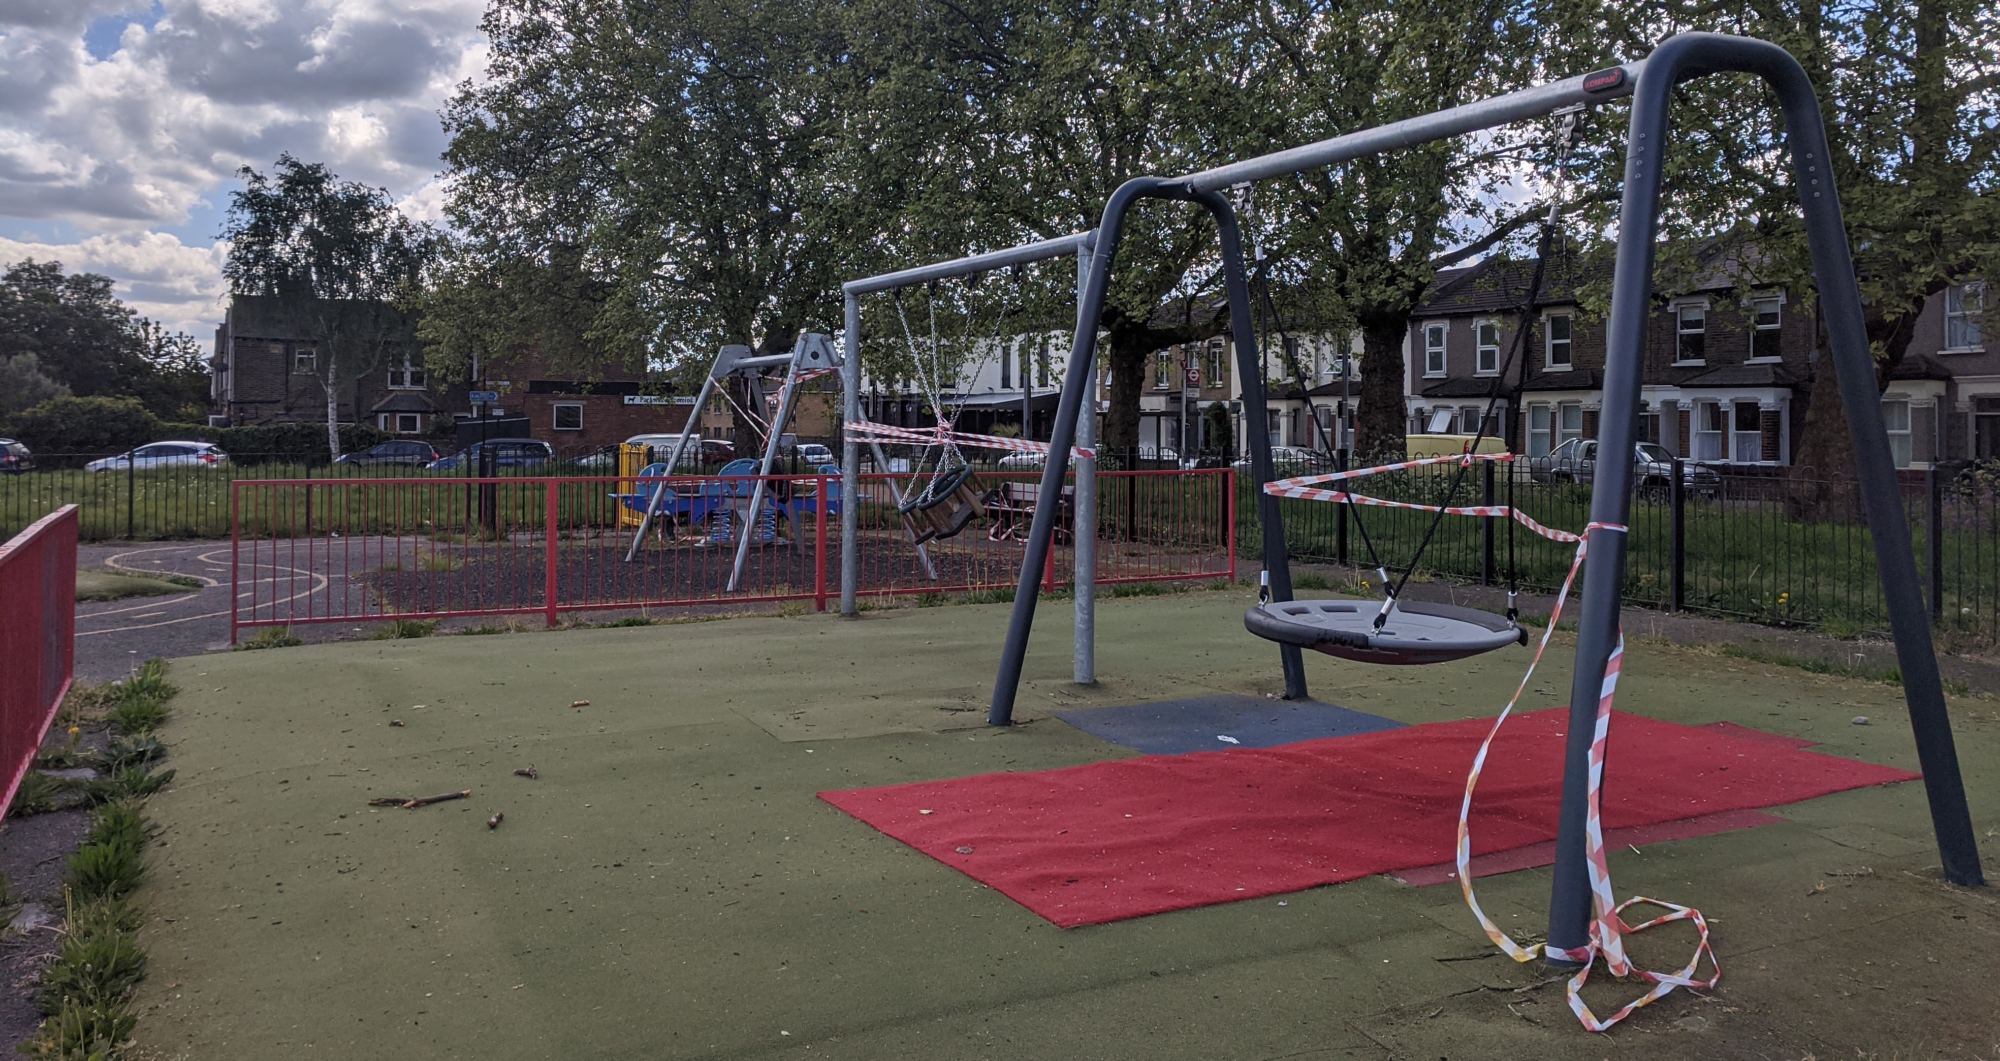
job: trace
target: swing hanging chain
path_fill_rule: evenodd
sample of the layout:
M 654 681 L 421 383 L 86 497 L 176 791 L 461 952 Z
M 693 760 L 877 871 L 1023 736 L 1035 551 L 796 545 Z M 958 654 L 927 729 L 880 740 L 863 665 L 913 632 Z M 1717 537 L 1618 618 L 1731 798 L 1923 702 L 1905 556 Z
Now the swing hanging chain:
M 1399 596 L 1461 489 L 1472 460 L 1494 424 L 1503 395 L 1502 384 L 1517 361 L 1525 373 L 1527 339 L 1560 218 L 1573 149 L 1580 139 L 1582 118 L 1589 112 L 1586 104 L 1578 104 L 1555 113 L 1562 119 L 1554 135 L 1556 155 L 1549 207 L 1537 238 L 1535 258 L 1513 341 L 1509 346 L 1507 356 L 1490 384 L 1487 404 L 1472 442 L 1467 446 L 1467 459 L 1457 464 L 1444 501 L 1434 514 L 1409 563 L 1389 595 Z M 1514 565 L 1514 519 L 1508 519 L 1510 621 L 1518 618 L 1513 602 L 1518 593 L 1518 573 Z M 1509 469 L 1510 511 L 1512 515 L 1514 469 Z M 1378 631 L 1386 623 L 1386 610 L 1374 620 Z
M 1268 261 L 1262 248 L 1263 224 L 1255 209 L 1254 184 L 1246 183 L 1235 187 L 1239 211 L 1246 220 L 1244 228 L 1250 233 L 1256 270 L 1251 276 L 1258 293 L 1258 315 L 1271 323 L 1279 338 L 1280 357 L 1291 374 L 1315 433 L 1324 448 L 1330 453 L 1335 451 L 1328 429 L 1320 423 L 1307 386 L 1302 362 L 1290 345 L 1288 330 L 1271 293 Z M 1362 508 L 1350 499 L 1344 503 L 1363 543 L 1370 565 L 1375 568 L 1386 594 L 1393 596 L 1390 579 L 1363 518 Z M 1259 364 L 1269 364 L 1268 341 L 1260 331 Z

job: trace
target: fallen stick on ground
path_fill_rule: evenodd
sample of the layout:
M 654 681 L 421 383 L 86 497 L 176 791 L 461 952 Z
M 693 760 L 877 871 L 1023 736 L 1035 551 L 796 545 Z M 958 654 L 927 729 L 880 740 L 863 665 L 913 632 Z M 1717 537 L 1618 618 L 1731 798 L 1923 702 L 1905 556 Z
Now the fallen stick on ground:
M 513 771 L 513 775 L 529 779 L 537 779 L 539 775 L 535 768 L 531 765 L 523 768 L 518 768 Z
M 413 809 L 437 803 L 468 798 L 472 794 L 470 789 L 453 792 L 449 792 L 433 796 L 412 798 L 400 797 L 377 797 L 369 800 L 369 805 L 379 807 L 395 807 L 403 809 Z

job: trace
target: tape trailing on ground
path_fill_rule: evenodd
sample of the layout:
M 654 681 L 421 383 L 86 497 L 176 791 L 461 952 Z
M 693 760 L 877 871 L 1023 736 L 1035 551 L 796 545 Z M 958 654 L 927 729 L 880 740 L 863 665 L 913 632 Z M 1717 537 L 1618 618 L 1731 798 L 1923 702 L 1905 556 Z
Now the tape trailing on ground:
M 1677 987 L 1712 988 L 1720 981 L 1720 970 L 1711 946 L 1708 926 L 1699 909 L 1639 895 L 1617 903 L 1612 888 L 1602 822 L 1601 793 L 1611 711 L 1623 661 L 1624 641 L 1621 629 L 1603 675 L 1588 760 L 1586 832 L 1587 863 L 1593 910 L 1589 942 L 1579 949 L 1541 948 L 1552 958 L 1582 963 L 1566 986 L 1567 1003 L 1584 1027 L 1593 1033 L 1606 1031 L 1640 1008 L 1662 998 Z M 1626 526 L 1592 522 L 1579 537 L 1573 561 L 1558 592 L 1549 620 L 1523 677 L 1479 747 L 1469 772 L 1457 827 L 1456 868 L 1463 898 L 1490 940 L 1517 963 L 1538 958 L 1536 949 L 1518 944 L 1492 921 L 1477 902 L 1471 869 L 1470 820 L 1475 789 L 1495 736 L 1521 699 L 1550 642 L 1566 602 L 1586 559 L 1591 532 L 1627 533 Z M 1651 928 L 1680 920 L 1692 921 L 1698 933 L 1697 946 L 1685 966 L 1670 972 L 1636 968 L 1625 951 L 1625 938 Z M 1601 1019 L 1580 996 L 1600 956 L 1613 976 L 1634 977 L 1651 985 L 1647 992 Z M 1652 906 L 1665 912 L 1639 924 L 1628 923 L 1623 914 L 1635 906 Z M 1706 958 L 1710 975 L 1697 975 Z

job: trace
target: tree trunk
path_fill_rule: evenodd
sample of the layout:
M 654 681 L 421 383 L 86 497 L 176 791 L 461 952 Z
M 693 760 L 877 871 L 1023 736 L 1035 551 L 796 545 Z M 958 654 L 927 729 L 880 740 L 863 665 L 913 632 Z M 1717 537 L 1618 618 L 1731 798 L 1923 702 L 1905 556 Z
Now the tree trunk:
M 1401 349 L 1409 326 L 1407 312 L 1399 314 L 1366 314 L 1362 319 L 1363 343 L 1362 376 L 1356 414 L 1356 460 L 1370 464 L 1405 460 L 1407 415 L 1404 388 L 1407 372 Z
M 330 349 L 322 351 L 326 367 L 322 381 L 326 399 L 326 420 L 329 464 L 340 456 L 340 441 L 338 427 L 338 401 L 336 383 L 340 377 L 337 368 L 337 363 Z
M 1154 347 L 1146 329 L 1113 328 L 1108 333 L 1103 346 L 1111 371 L 1111 391 L 1099 448 L 1121 460 L 1135 459 L 1139 444 L 1138 431 L 1139 405 L 1149 359 Z

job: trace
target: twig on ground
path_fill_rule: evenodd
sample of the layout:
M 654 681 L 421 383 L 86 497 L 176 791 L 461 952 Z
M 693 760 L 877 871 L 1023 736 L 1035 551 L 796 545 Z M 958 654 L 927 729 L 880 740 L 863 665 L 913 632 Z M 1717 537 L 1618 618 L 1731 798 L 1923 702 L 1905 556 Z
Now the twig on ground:
M 531 764 L 523 768 L 517 768 L 512 772 L 514 776 L 530 779 L 537 779 L 539 775 L 534 766 Z
M 468 798 L 471 794 L 471 790 L 468 789 L 425 797 L 381 797 L 370 799 L 368 805 L 379 807 L 394 807 L 402 809 L 413 809 L 437 803 Z

